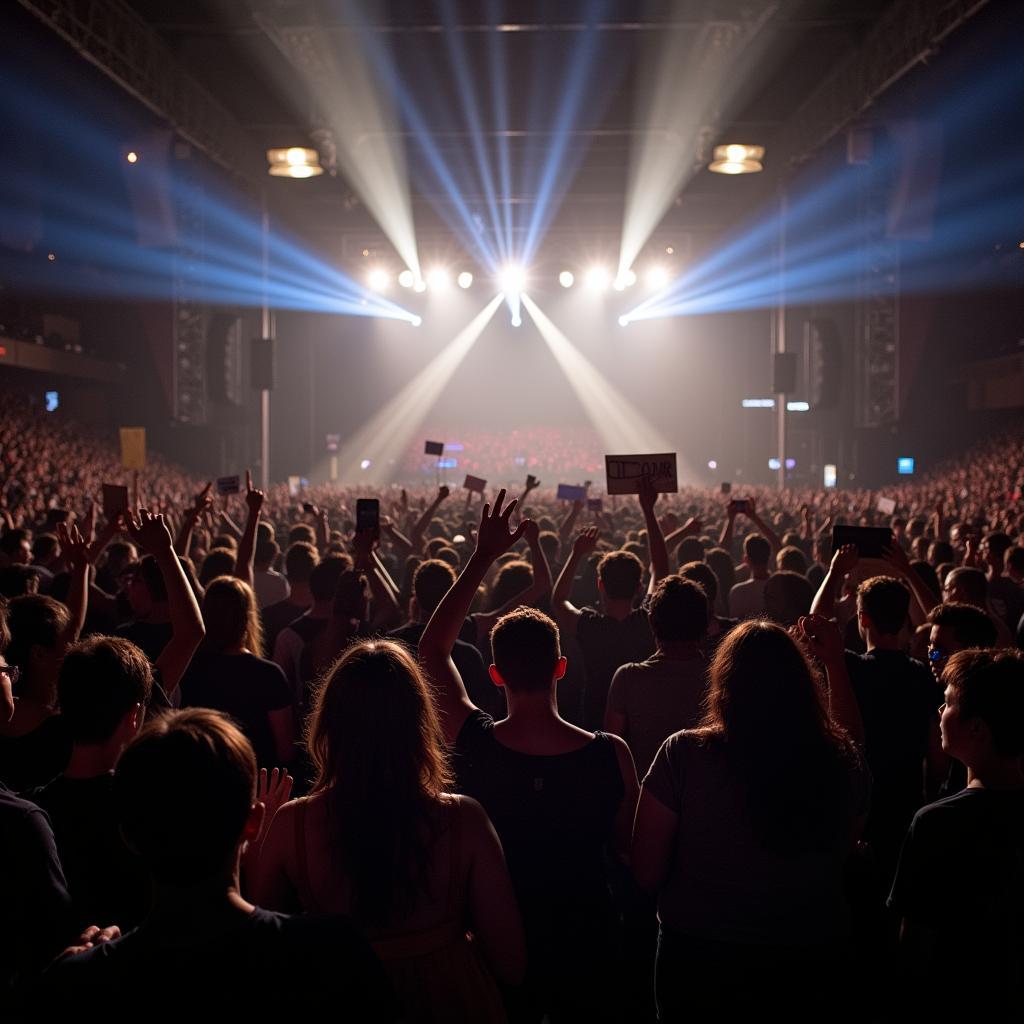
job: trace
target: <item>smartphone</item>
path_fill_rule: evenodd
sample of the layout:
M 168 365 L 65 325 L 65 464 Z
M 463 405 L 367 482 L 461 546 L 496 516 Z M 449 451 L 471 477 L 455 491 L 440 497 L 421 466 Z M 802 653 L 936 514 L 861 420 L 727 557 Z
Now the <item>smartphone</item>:
M 893 542 L 893 534 L 891 529 L 878 527 L 862 527 L 842 525 L 833 526 L 832 537 L 832 549 L 833 555 L 842 545 L 853 544 L 862 558 L 882 558 L 887 549 L 891 547 Z
M 734 499 L 732 503 L 736 512 L 745 514 L 747 512 L 748 504 L 746 499 Z
M 309 502 L 303 502 L 302 507 L 304 512 L 312 514 L 315 510 L 315 506 Z
M 374 498 L 362 498 L 357 500 L 356 507 L 356 532 L 369 531 L 376 531 L 379 527 L 379 500 Z

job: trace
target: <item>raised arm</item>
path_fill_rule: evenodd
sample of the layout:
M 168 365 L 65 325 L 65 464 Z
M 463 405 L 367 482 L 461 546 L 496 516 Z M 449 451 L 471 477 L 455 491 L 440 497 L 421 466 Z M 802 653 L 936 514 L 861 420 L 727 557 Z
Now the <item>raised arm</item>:
M 592 527 L 584 530 L 577 536 L 569 556 L 559 575 L 552 596 L 552 611 L 555 619 L 561 629 L 569 636 L 575 635 L 576 627 L 581 611 L 572 604 L 569 598 L 577 567 L 581 559 L 595 550 L 599 535 L 597 528 Z
M 174 551 L 181 556 L 188 556 L 194 530 L 199 520 L 207 510 L 211 509 L 213 502 L 209 494 L 213 482 L 207 482 L 202 491 L 195 495 L 193 504 L 182 513 L 182 520 L 174 544 Z
M 559 527 L 559 534 L 562 550 L 568 546 L 568 541 L 580 512 L 582 509 L 583 503 L 577 500 L 572 505 Z
M 402 533 L 391 518 L 386 516 L 381 518 L 380 523 L 381 530 L 387 537 L 391 543 L 400 562 L 404 561 L 413 551 L 413 545 L 410 539 Z
M 863 722 L 859 706 L 847 672 L 842 637 L 837 626 L 831 620 L 815 615 L 801 617 L 798 621 L 798 627 L 805 645 L 821 662 L 825 670 L 828 684 L 829 714 L 834 722 L 844 728 L 856 744 L 863 750 L 865 739 Z
M 651 571 L 648 591 L 650 595 L 661 579 L 668 575 L 668 553 L 661 527 L 654 510 L 658 495 L 651 480 L 645 477 L 640 481 L 639 500 L 644 515 L 648 538 Z
M 71 577 L 71 581 L 66 603 L 70 613 L 63 639 L 69 644 L 77 641 L 85 622 L 88 608 L 89 573 L 89 548 L 76 525 L 69 526 L 63 522 L 58 524 L 57 530 L 62 556 L 69 566 Z
M 822 616 L 827 619 L 835 619 L 836 590 L 846 577 L 857 565 L 859 558 L 858 550 L 855 545 L 848 544 L 841 547 L 834 553 L 829 569 L 825 575 L 813 600 L 810 611 L 812 615 Z
M 476 540 L 476 548 L 459 577 L 434 611 L 419 642 L 418 655 L 434 685 L 447 742 L 453 745 L 466 719 L 475 709 L 466 692 L 460 675 L 451 658 L 451 653 L 474 596 L 491 564 L 523 536 L 528 521 L 522 521 L 514 531 L 509 529 L 509 518 L 517 503 L 514 499 L 503 511 L 505 489 L 500 489 L 492 512 L 489 502 L 484 504 Z
M 354 567 L 357 571 L 363 573 L 368 580 L 373 601 L 373 616 L 370 625 L 375 628 L 386 629 L 393 625 L 397 625 L 401 617 L 400 608 L 393 594 L 379 573 L 373 554 L 373 549 L 378 537 L 378 531 L 366 529 L 356 532 L 353 539 Z
M 692 536 L 696 536 L 700 534 L 702 523 L 700 518 L 693 516 L 684 524 L 671 531 L 671 532 L 664 537 L 666 549 L 669 553 L 686 538 Z
M 726 511 L 726 519 L 719 537 L 718 545 L 728 551 L 730 555 L 734 555 L 733 548 L 733 541 L 734 523 L 738 510 L 735 500 L 729 500 Z
M 910 611 L 912 623 L 916 626 L 923 624 L 932 608 L 941 603 L 920 577 L 913 569 L 906 553 L 899 544 L 893 543 L 883 554 L 883 558 L 893 570 L 893 575 L 905 582 L 914 598 Z
M 443 501 L 449 497 L 450 492 L 448 486 L 441 486 L 433 502 L 426 507 L 414 526 L 409 540 L 412 547 L 412 552 L 419 555 L 422 551 L 423 539 L 426 530 Z
M 185 672 L 192 657 L 205 635 L 205 629 L 198 603 L 173 549 L 171 537 L 162 515 L 151 515 L 146 509 L 139 509 L 137 518 L 129 514 L 126 518 L 126 527 L 134 542 L 147 553 L 152 555 L 160 570 L 166 588 L 172 635 L 156 662 L 162 687 L 168 696 L 172 695 Z
M 250 588 L 254 583 L 254 561 L 257 531 L 260 518 L 260 513 L 265 497 L 264 492 L 252 487 L 251 471 L 246 470 L 246 502 L 248 510 L 247 521 L 238 548 L 234 575 L 249 584 Z
M 768 542 L 770 546 L 772 555 L 776 554 L 781 549 L 781 541 L 778 535 L 757 513 L 754 499 L 747 499 L 746 511 L 745 514 L 755 525 Z

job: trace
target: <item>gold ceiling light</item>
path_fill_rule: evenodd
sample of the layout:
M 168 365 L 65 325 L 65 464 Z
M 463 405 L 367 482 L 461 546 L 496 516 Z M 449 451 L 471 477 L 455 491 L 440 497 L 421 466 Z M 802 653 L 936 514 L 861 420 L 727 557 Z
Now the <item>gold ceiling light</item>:
M 284 148 L 268 149 L 266 154 L 269 166 L 268 170 L 270 175 L 277 177 L 307 178 L 323 174 L 323 168 L 320 164 L 318 152 L 314 149 L 299 147 Z
M 713 159 L 708 168 L 711 172 L 726 174 L 738 174 L 755 173 L 763 171 L 763 166 L 762 162 L 765 151 L 763 146 L 736 144 L 715 146 Z

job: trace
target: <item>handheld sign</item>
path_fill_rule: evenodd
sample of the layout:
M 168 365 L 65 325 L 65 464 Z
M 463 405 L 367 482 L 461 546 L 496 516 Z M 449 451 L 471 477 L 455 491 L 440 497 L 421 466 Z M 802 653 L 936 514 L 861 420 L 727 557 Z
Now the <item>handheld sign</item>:
M 586 494 L 586 488 L 582 486 L 563 484 L 558 484 L 556 497 L 561 500 L 572 501 L 584 501 Z
M 886 515 L 890 515 L 894 514 L 896 507 L 896 502 L 894 499 L 883 497 L 878 497 L 876 504 L 876 510 Z
M 217 478 L 216 484 L 218 495 L 225 495 L 236 494 L 240 492 L 240 477 L 237 475 Z
M 424 453 L 427 455 L 442 456 L 444 451 L 444 446 L 443 442 L 429 441 L 429 440 L 425 442 Z
M 603 509 L 603 503 L 602 498 L 599 497 L 595 498 L 587 498 L 587 509 L 592 512 L 601 512 Z
M 102 484 L 102 503 L 104 516 L 109 522 L 115 520 L 119 515 L 128 511 L 129 507 L 129 495 L 127 486 Z
M 678 493 L 678 484 L 675 453 L 643 455 L 605 455 L 607 484 L 608 495 L 638 494 L 640 482 L 644 477 L 650 478 L 657 493 Z
M 466 475 L 463 487 L 472 492 L 483 492 L 486 486 L 487 480 L 470 475 Z
M 144 427 L 122 427 L 120 430 L 121 460 L 124 468 L 138 471 L 144 469 L 146 464 L 146 432 Z

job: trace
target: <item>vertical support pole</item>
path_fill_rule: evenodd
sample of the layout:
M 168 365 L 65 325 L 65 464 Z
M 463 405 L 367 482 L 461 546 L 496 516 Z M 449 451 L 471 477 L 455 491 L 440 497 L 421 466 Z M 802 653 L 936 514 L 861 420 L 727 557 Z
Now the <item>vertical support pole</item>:
M 786 305 L 785 282 L 786 234 L 787 199 L 784 187 L 780 187 L 779 198 L 779 221 L 778 266 L 779 288 L 775 322 L 775 351 L 780 354 L 786 352 Z M 778 489 L 781 491 L 786 489 L 786 430 L 787 396 L 784 392 L 776 396 L 777 436 L 777 457 L 779 462 L 778 477 Z
M 269 217 L 265 190 L 262 197 L 261 238 L 262 296 L 261 321 L 261 336 L 265 338 L 273 338 L 273 325 L 268 296 L 269 245 Z M 270 478 L 270 390 L 264 387 L 260 393 L 260 487 L 265 492 L 269 490 Z

